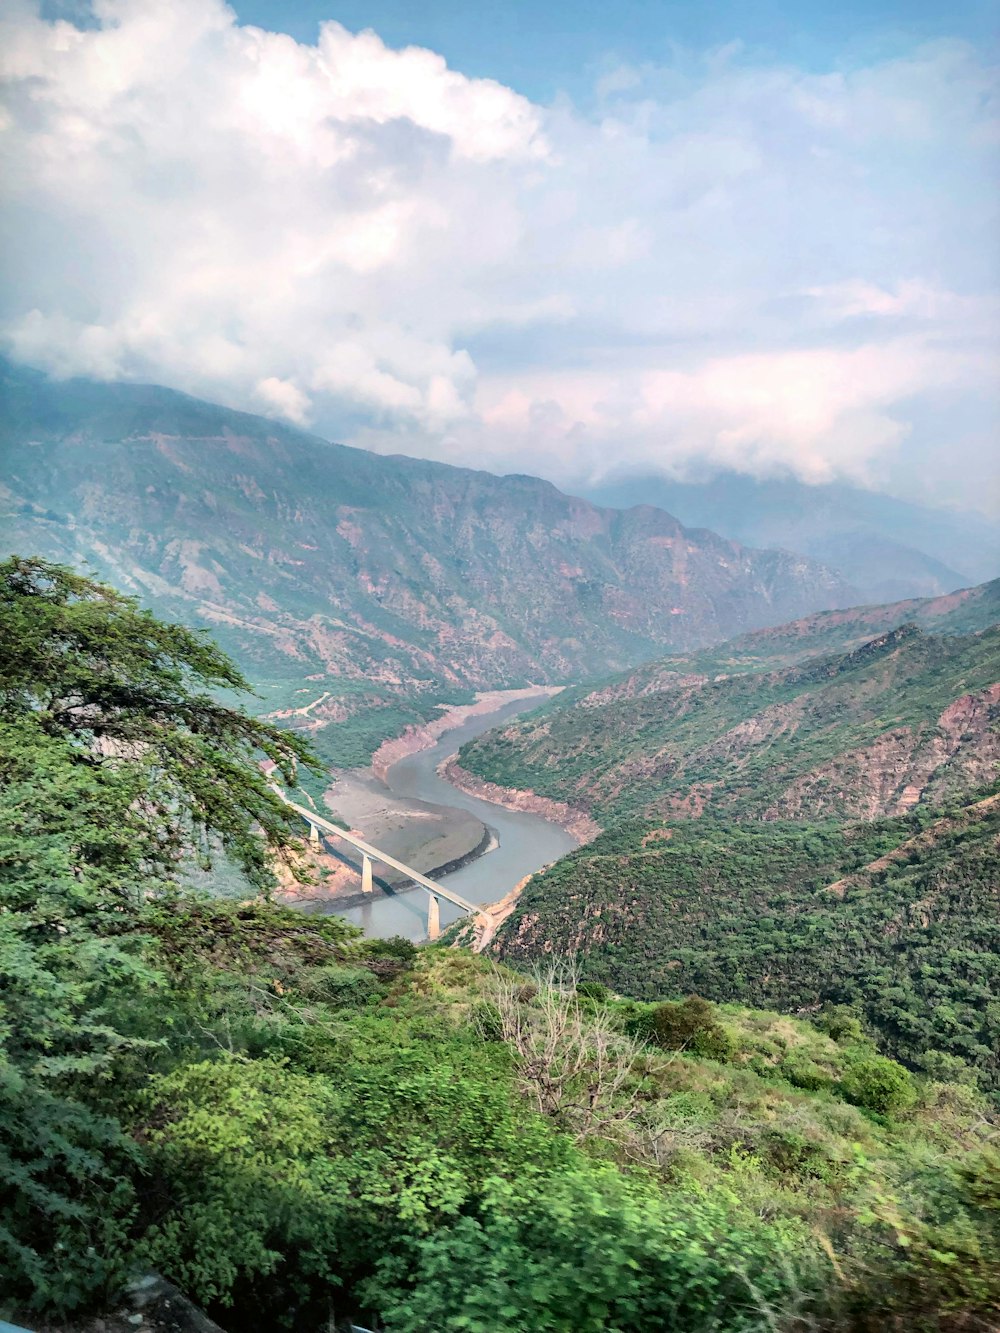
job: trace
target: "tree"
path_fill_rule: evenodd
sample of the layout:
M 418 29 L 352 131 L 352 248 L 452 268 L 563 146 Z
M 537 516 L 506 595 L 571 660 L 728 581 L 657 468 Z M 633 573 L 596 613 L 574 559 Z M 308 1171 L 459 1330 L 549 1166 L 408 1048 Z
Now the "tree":
M 211 691 L 248 689 L 238 670 L 203 636 L 157 620 L 128 598 L 64 568 L 32 558 L 0 562 L 0 1265 L 8 1292 L 69 1309 L 119 1276 L 116 1257 L 129 1211 L 126 1161 L 135 1151 L 113 1117 L 103 1113 L 95 1093 L 123 1051 L 142 1045 L 119 1020 L 138 996 L 155 995 L 161 979 L 142 952 L 142 912 L 150 899 L 174 892 L 181 860 L 196 845 L 218 840 L 260 889 L 273 882 L 272 857 L 289 853 L 296 840 L 295 817 L 269 788 L 256 760 L 264 753 L 290 781 L 299 762 L 313 762 L 304 742 L 221 702 Z
M 37 559 L 13 558 L 0 563 L 0 722 L 11 728 L 3 754 L 13 745 L 24 775 L 25 750 L 32 750 L 30 764 L 57 764 L 65 781 L 73 770 L 87 772 L 100 792 L 92 824 L 77 820 L 79 858 L 106 880 L 132 879 L 138 869 L 153 876 L 174 868 L 182 849 L 213 833 L 259 887 L 272 884 L 271 857 L 295 842 L 296 816 L 272 792 L 255 759 L 262 753 L 293 783 L 298 763 L 316 764 L 306 742 L 221 701 L 212 691 L 250 691 L 239 669 L 204 635 L 155 619 L 132 599 L 65 568 Z M 35 818 L 22 802 L 19 818 Z M 22 793 L 28 806 L 33 805 L 30 790 Z

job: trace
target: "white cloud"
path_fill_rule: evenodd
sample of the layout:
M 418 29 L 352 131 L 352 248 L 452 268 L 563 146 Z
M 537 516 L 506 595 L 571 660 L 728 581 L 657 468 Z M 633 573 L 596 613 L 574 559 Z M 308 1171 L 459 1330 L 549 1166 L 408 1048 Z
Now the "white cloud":
M 995 75 L 968 45 L 945 41 L 878 64 L 820 74 L 752 62 L 737 45 L 665 67 L 615 68 L 602 79 L 592 115 L 564 103 L 544 109 L 495 82 L 465 77 L 426 49 L 389 50 L 376 34 L 325 23 L 314 46 L 240 24 L 221 0 L 94 0 L 94 26 L 44 21 L 33 4 L 16 0 L 0 27 L 5 102 L 0 141 L 7 200 L 0 237 L 9 258 L 0 332 L 13 354 L 60 373 L 152 378 L 383 449 L 404 450 L 571 479 L 619 466 L 681 468 L 695 460 L 759 471 L 789 467 L 806 477 L 902 477 L 906 449 L 921 441 L 927 407 L 961 394 L 962 421 L 941 468 L 967 465 L 969 499 L 979 500 L 984 441 L 995 423 L 997 225 Z

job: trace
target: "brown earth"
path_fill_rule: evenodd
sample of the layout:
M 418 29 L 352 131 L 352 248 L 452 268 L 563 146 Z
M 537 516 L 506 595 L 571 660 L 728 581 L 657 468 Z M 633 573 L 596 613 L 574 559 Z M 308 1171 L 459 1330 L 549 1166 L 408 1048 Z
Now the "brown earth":
M 408 726 L 400 736 L 386 740 L 372 756 L 371 771 L 384 782 L 389 768 L 403 758 L 431 747 L 447 732 L 460 726 L 472 718 L 496 711 L 513 700 L 537 698 L 539 703 L 561 692 L 562 686 L 531 686 L 515 690 L 496 690 L 477 693 L 474 703 L 447 707 L 439 716 L 420 726 Z
M 602 832 L 602 828 L 588 815 L 565 803 L 539 796 L 532 792 L 503 787 L 480 778 L 464 769 L 457 763 L 457 756 L 450 756 L 438 766 L 438 773 L 453 786 L 469 795 L 512 810 L 536 814 L 561 827 L 583 845 L 592 841 Z

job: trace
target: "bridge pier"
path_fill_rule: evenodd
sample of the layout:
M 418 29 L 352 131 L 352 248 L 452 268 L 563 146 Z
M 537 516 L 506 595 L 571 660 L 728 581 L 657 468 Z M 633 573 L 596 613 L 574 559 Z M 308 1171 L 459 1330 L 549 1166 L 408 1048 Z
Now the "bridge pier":
M 437 883 L 418 871 L 395 858 L 390 854 L 365 842 L 353 833 L 340 827 L 321 815 L 291 800 L 279 786 L 271 783 L 273 791 L 306 821 L 309 827 L 309 842 L 314 845 L 321 843 L 321 835 L 334 840 L 344 840 L 362 854 L 362 888 L 366 894 L 373 890 L 372 865 L 377 861 L 399 871 L 428 893 L 428 938 L 435 939 L 440 937 L 440 902 L 442 898 L 457 906 L 462 912 L 472 917 L 483 917 L 483 908 L 445 886 Z

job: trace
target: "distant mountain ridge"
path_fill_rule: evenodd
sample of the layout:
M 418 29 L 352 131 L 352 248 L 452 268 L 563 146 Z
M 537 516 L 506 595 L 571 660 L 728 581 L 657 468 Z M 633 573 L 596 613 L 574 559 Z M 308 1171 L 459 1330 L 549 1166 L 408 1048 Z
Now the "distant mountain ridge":
M 784 552 L 749 550 L 710 532 L 686 530 L 672 516 L 649 506 L 624 513 L 563 494 L 539 478 L 490 474 L 330 444 L 280 424 L 152 386 L 53 380 L 7 362 L 1 366 L 3 546 L 89 566 L 119 586 L 137 592 L 160 613 L 208 628 L 261 686 L 269 705 L 318 730 L 362 712 L 474 689 L 594 676 L 672 651 L 687 651 L 760 626 L 853 600 L 849 585 L 816 562 Z
M 685 524 L 706 526 L 747 544 L 799 551 L 838 570 L 860 593 L 862 599 L 883 602 L 938 595 L 1000 576 L 1000 528 L 981 515 L 933 509 L 841 483 L 809 485 L 790 478 L 756 479 L 729 472 L 702 482 L 680 482 L 662 475 L 619 477 L 581 490 L 594 503 L 623 507 L 646 502 L 668 509 Z
M 704 672 L 726 672 L 774 668 L 791 665 L 825 653 L 850 652 L 879 634 L 908 623 L 935 634 L 956 635 L 977 632 L 1000 622 L 1000 577 L 974 587 L 968 587 L 937 597 L 861 606 L 816 613 L 784 625 L 749 632 L 715 648 L 677 659 L 678 666 L 689 671 L 694 663 Z

